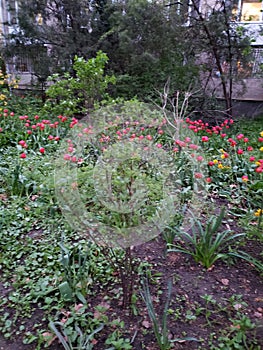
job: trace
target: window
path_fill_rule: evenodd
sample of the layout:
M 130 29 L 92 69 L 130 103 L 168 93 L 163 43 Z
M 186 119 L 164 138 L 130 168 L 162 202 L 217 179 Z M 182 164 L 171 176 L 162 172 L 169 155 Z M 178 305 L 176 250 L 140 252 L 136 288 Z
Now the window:
M 242 0 L 244 1 L 240 1 L 240 12 L 241 16 L 240 17 L 241 21 L 262 21 L 262 11 L 263 7 L 262 6 L 262 1 L 248 0 Z
M 13 61 L 15 72 L 20 73 L 25 73 L 30 72 L 30 60 L 27 55 L 20 55 L 13 58 Z
M 17 1 L 13 0 L 9 0 L 8 3 L 8 21 L 9 25 L 13 26 L 17 24 L 17 19 L 18 5 Z

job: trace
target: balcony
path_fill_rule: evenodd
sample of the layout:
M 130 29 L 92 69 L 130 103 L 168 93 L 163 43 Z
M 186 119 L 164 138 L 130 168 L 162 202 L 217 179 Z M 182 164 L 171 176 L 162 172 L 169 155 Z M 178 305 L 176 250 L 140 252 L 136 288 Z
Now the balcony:
M 242 21 L 238 23 L 242 26 L 247 30 L 247 35 L 251 37 L 251 45 L 254 46 L 259 46 L 263 47 L 263 21 L 254 21 L 256 22 L 250 21 Z

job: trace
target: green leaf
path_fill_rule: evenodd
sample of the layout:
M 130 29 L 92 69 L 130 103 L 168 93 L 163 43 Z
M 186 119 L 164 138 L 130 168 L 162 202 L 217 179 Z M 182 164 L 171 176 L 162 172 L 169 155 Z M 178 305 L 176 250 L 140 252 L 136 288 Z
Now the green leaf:
M 75 293 L 77 298 L 84 304 L 87 304 L 87 302 L 85 298 L 82 293 L 78 292 Z
M 73 293 L 71 287 L 70 287 L 68 282 L 64 282 L 59 285 L 59 287 L 60 293 L 62 297 L 65 301 L 71 301 L 73 298 Z

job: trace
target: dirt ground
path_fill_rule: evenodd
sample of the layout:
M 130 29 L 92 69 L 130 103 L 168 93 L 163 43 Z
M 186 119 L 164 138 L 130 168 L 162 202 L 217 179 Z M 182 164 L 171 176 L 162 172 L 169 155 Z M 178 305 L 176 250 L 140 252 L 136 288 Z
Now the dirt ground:
M 254 336 L 263 349 L 263 284 L 262 279 L 254 267 L 245 261 L 239 260 L 232 264 L 219 261 L 207 271 L 188 256 L 176 253 L 165 254 L 165 244 L 161 237 L 143 245 L 134 248 L 133 255 L 151 264 L 152 268 L 149 282 L 153 303 L 160 317 L 162 314 L 166 300 L 168 280 L 172 279 L 173 284 L 171 301 L 169 306 L 168 327 L 171 339 L 182 338 L 183 335 L 201 340 L 201 341 L 183 341 L 174 343 L 174 349 L 211 349 L 211 337 L 216 340 L 221 330 L 227 326 L 231 330 L 232 319 L 238 311 L 250 318 L 256 325 L 256 332 Z M 155 340 L 150 320 L 144 303 L 140 296 L 140 285 L 135 283 L 135 288 L 139 297 L 136 304 L 137 315 L 133 315 L 121 307 L 121 300 L 116 300 L 115 295 L 119 285 L 113 285 L 97 294 L 90 302 L 91 307 L 104 301 L 106 294 L 108 306 L 107 315 L 110 319 L 120 318 L 125 321 L 125 337 L 133 340 L 132 347 L 137 350 L 143 349 L 152 350 L 159 349 Z M 21 337 L 5 340 L 0 335 L 0 350 L 35 350 L 37 345 L 23 345 Z M 254 239 L 241 249 L 259 258 L 263 247 Z M 111 330 L 99 332 L 94 349 L 105 350 L 104 342 Z M 63 349 L 62 345 L 55 340 L 48 349 L 56 350 Z M 213 301 L 208 304 L 203 296 L 211 296 Z M 31 318 L 28 322 L 28 328 L 37 321 Z M 231 306 L 231 302 L 234 298 L 236 301 Z M 251 334 L 247 333 L 248 340 Z M 242 296 L 239 301 L 238 295 Z M 40 316 L 36 312 L 36 317 Z

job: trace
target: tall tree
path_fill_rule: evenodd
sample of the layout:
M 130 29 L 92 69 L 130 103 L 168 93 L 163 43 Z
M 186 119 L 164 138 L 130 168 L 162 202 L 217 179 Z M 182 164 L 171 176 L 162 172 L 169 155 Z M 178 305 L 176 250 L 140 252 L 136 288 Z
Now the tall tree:
M 165 5 L 159 1 L 135 0 L 116 2 L 110 19 L 111 30 L 105 41 L 101 43 L 101 47 L 109 56 L 109 65 L 117 77 L 117 93 L 129 97 L 137 96 L 142 99 L 153 98 L 157 96 L 157 91 L 163 90 L 164 85 L 169 77 L 172 85 L 171 90 L 186 90 L 189 86 L 198 76 L 198 68 L 194 63 L 194 57 L 192 53 L 192 44 L 187 41 L 187 28 L 183 26 L 180 17 L 175 13 L 169 14 Z
M 233 101 L 233 86 L 235 80 L 242 78 L 238 73 L 240 66 L 244 70 L 249 69 L 250 60 L 251 60 L 250 51 L 251 53 L 250 39 L 246 34 L 245 26 L 243 28 L 237 20 L 235 8 L 236 10 L 237 1 L 227 1 L 217 0 L 206 2 L 206 7 L 202 7 L 199 0 L 192 0 L 187 3 L 193 9 L 190 12 L 190 27 L 193 35 L 196 39 L 196 49 L 195 47 L 196 56 L 200 57 L 199 63 L 204 67 L 206 72 L 211 79 L 212 73 L 216 70 L 221 83 L 222 91 L 225 102 L 225 109 L 227 114 L 232 115 Z
M 19 5 L 17 30 L 10 35 L 8 50 L 12 55 L 22 51 L 26 53 L 33 58 L 33 64 L 36 74 L 44 75 L 54 72 L 60 68 L 64 70 L 70 69 L 75 55 L 87 58 L 94 56 L 97 50 L 98 39 L 107 28 L 107 19 L 104 15 L 104 8 L 106 4 L 107 0 L 92 0 L 88 1 L 80 0 L 20 0 Z M 45 67 L 35 61 L 44 60 L 46 64 Z M 47 67 L 49 68 L 47 73 Z

